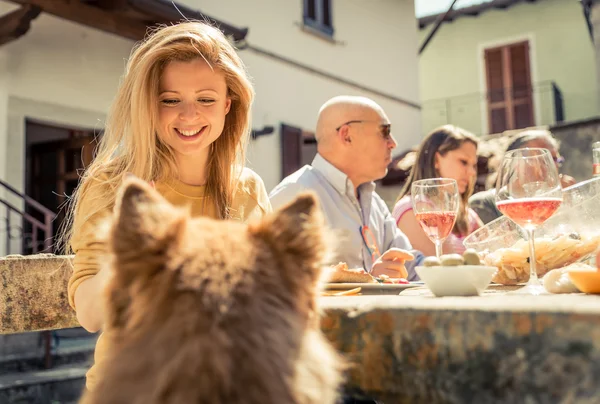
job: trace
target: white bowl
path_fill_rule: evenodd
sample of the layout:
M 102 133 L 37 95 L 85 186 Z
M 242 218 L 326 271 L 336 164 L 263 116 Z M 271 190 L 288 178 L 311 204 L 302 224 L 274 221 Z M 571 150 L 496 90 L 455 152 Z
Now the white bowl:
M 464 265 L 460 266 L 433 266 L 429 267 L 419 266 L 415 268 L 416 272 L 422 280 L 433 293 L 437 297 L 447 296 L 473 296 L 480 295 L 482 291 L 486 289 L 497 270 L 497 267 L 489 266 Z

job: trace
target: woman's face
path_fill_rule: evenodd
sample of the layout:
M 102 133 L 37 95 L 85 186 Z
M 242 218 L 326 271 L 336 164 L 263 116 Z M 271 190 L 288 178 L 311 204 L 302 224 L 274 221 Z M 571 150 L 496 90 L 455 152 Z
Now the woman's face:
M 477 174 L 477 148 L 473 143 L 466 141 L 459 148 L 447 152 L 443 155 L 436 153 L 435 163 L 435 167 L 441 177 L 453 179 L 457 181 L 459 193 L 463 194 L 467 190 L 469 185 L 474 179 Z
M 202 58 L 187 62 L 173 61 L 167 64 L 160 78 L 159 98 L 159 137 L 174 150 L 177 156 L 196 157 L 201 161 L 206 161 L 209 151 L 209 147 L 222 133 L 225 122 L 225 118 L 230 109 L 231 101 L 227 93 L 227 84 L 224 76 L 220 71 L 212 69 Z
M 550 152 L 558 170 L 560 167 L 558 161 L 560 156 L 558 150 L 548 141 L 544 139 L 540 138 L 541 139 L 536 139 L 529 142 L 524 145 L 523 148 L 539 148 L 546 149 Z

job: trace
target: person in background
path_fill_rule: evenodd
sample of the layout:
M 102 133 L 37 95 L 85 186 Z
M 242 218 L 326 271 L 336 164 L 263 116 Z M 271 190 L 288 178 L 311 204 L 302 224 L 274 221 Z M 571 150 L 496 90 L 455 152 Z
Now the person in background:
M 549 150 L 558 170 L 562 166 L 564 159 L 559 153 L 559 142 L 552 136 L 551 131 L 535 129 L 521 132 L 513 138 L 507 147 L 504 153 L 514 150 L 525 148 L 541 148 Z M 479 216 L 485 225 L 486 224 L 502 216 L 502 213 L 496 208 L 495 198 L 496 192 L 494 187 L 496 176 L 495 174 L 489 177 L 488 183 L 491 188 L 488 190 L 476 193 L 469 200 L 469 205 Z M 561 186 L 565 188 L 577 183 L 571 176 L 560 174 Z
M 436 129 L 425 137 L 418 150 L 415 164 L 412 169 L 407 181 L 399 195 L 392 213 L 400 230 L 407 235 L 413 247 L 421 251 L 426 255 L 435 255 L 435 245 L 424 232 L 414 214 L 410 193 L 412 184 L 418 180 L 443 177 L 456 180 L 460 196 L 460 206 L 456 221 L 452 232 L 443 245 L 443 253 L 461 253 L 465 250 L 462 240 L 472 232 L 481 226 L 482 222 L 474 211 L 468 207 L 468 200 L 472 193 L 477 174 L 477 153 L 478 139 L 467 131 L 452 125 L 446 125 Z
M 98 238 L 98 227 L 113 211 L 117 191 L 125 175 L 131 174 L 154 184 L 155 189 L 173 205 L 189 207 L 192 215 L 243 221 L 260 217 L 272 209 L 262 180 L 256 173 L 244 167 L 244 153 L 250 129 L 251 104 L 254 96 L 253 88 L 241 59 L 220 30 L 201 22 L 187 22 L 159 28 L 135 48 L 127 64 L 126 71 L 109 115 L 97 155 L 85 173 L 74 195 L 72 215 L 64 228 L 67 233 L 63 236 L 74 255 L 74 270 L 68 285 L 69 304 L 75 309 L 79 323 L 88 331 L 95 332 L 103 327 L 104 316 L 101 296 L 109 276 L 108 268 L 99 264 L 107 249 L 105 242 Z M 96 367 L 104 358 L 105 346 L 101 335 L 98 340 L 94 357 L 95 363 L 86 376 L 86 388 L 94 389 Z
M 406 264 L 407 274 L 403 262 L 407 257 L 407 250 L 413 250 L 409 240 L 397 227 L 385 203 L 375 192 L 375 181 L 384 177 L 391 159 L 391 153 L 397 144 L 391 132 L 391 124 L 383 109 L 371 99 L 354 96 L 337 96 L 328 101 L 320 108 L 315 135 L 317 142 L 317 154 L 311 165 L 305 166 L 286 178 L 270 192 L 271 205 L 276 208 L 290 201 L 300 192 L 311 190 L 317 194 L 327 223 L 343 240 L 335 252 L 336 259 L 347 263 L 350 268 L 361 267 L 374 276 L 387 275 L 392 278 L 407 277 L 409 281 L 419 279 L 413 268 L 422 262 L 423 256 L 419 251 L 413 251 L 414 259 Z

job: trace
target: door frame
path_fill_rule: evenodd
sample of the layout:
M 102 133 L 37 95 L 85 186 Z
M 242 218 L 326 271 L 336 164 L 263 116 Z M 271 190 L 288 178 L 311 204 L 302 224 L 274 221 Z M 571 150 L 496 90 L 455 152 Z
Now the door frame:
M 63 131 L 68 137 L 62 138 L 50 139 L 32 144 L 27 144 L 25 150 L 26 154 L 24 176 L 25 188 L 24 193 L 38 201 L 56 214 L 55 222 L 52 227 L 55 237 L 62 226 L 66 211 L 64 205 L 67 199 L 61 200 L 59 195 L 65 195 L 68 181 L 79 181 L 83 171 L 91 162 L 99 140 L 97 130 L 84 129 L 45 123 L 29 120 L 25 126 L 27 136 L 28 123 L 35 124 L 38 128 L 57 129 Z M 43 174 L 40 170 L 38 157 L 43 156 L 44 152 L 53 153 L 55 161 L 54 172 L 49 175 L 48 182 L 52 182 L 51 188 L 55 195 L 54 199 L 46 200 L 40 196 L 35 182 L 42 180 Z M 67 151 L 81 149 L 81 163 L 76 163 L 71 171 L 67 171 Z M 22 246 L 24 252 L 27 246 Z M 27 225 L 23 222 L 24 230 Z M 26 206 L 22 207 L 27 210 Z

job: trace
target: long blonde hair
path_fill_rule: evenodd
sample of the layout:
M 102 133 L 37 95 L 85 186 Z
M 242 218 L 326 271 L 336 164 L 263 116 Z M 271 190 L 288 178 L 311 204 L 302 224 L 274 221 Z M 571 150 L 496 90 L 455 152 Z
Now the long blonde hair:
M 254 96 L 254 91 L 243 62 L 221 31 L 203 22 L 185 22 L 174 25 L 161 26 L 149 34 L 146 39 L 134 47 L 115 99 L 109 112 L 104 133 L 99 144 L 96 156 L 84 174 L 71 200 L 72 208 L 63 222 L 63 245 L 69 250 L 70 238 L 79 231 L 82 224 L 113 207 L 115 202 L 115 192 L 122 180 L 124 174 L 130 173 L 146 181 L 170 179 L 177 174 L 173 150 L 158 137 L 158 126 L 159 82 L 163 70 L 168 63 L 174 61 L 188 62 L 202 57 L 212 68 L 224 74 L 231 103 L 230 112 L 226 115 L 223 133 L 211 144 L 207 170 L 206 196 L 215 205 L 218 218 L 228 219 L 239 174 L 244 165 L 245 151 L 251 127 L 250 118 L 250 109 Z M 81 209 L 82 201 L 87 205 L 85 209 Z
M 460 148 L 464 143 L 469 142 L 478 147 L 478 139 L 471 133 L 461 128 L 451 125 L 444 125 L 434 130 L 425 137 L 422 142 L 417 153 L 416 161 L 412 168 L 409 176 L 396 201 L 397 202 L 405 196 L 410 194 L 410 190 L 413 183 L 418 180 L 440 177 L 439 171 L 435 168 L 436 154 L 444 155 L 448 152 Z M 472 195 L 476 178 L 474 178 L 469 184 L 466 191 L 461 196 L 461 204 L 454 228 L 453 233 L 460 235 L 467 235 L 469 230 L 467 209 L 468 205 L 468 199 Z

